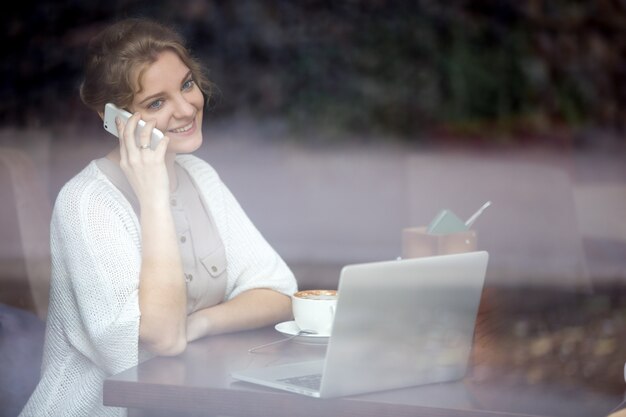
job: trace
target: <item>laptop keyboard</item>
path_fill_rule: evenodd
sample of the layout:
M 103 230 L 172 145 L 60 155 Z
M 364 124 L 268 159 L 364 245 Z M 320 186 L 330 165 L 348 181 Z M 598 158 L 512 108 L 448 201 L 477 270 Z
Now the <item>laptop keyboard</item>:
M 307 388 L 316 390 L 320 390 L 319 389 L 321 385 L 321 380 L 322 374 L 313 374 L 307 375 L 302 376 L 279 379 L 278 381 L 287 383 L 293 385 Z

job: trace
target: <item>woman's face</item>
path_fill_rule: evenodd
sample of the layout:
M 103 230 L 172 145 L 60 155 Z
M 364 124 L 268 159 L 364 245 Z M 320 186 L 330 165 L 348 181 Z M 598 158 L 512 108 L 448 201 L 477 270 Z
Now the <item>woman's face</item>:
M 204 102 L 203 94 L 193 79 L 191 71 L 181 60 L 175 52 L 165 51 L 158 55 L 157 60 L 145 68 L 139 79 L 141 91 L 135 95 L 129 110 L 134 113 L 139 111 L 142 119 L 146 121 L 155 120 L 157 128 L 170 138 L 168 153 L 189 153 L 198 149 L 202 142 L 202 122 Z

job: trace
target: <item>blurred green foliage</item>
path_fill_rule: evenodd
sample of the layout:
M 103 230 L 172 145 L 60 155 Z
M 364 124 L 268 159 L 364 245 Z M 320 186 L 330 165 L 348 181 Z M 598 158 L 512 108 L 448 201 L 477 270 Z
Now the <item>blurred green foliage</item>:
M 427 0 L 399 2 L 381 0 L 319 1 L 219 1 L 202 0 L 147 2 L 124 0 L 59 2 L 26 0 L 18 13 L 3 17 L 5 45 L 0 106 L 0 123 L 47 123 L 55 121 L 55 112 L 66 115 L 78 112 L 76 89 L 80 76 L 81 53 L 90 35 L 113 19 L 135 15 L 151 16 L 176 26 L 184 35 L 197 56 L 203 60 L 220 91 L 211 107 L 213 118 L 230 117 L 242 111 L 254 117 L 287 119 L 295 128 L 337 130 L 341 132 L 383 134 L 419 140 L 420 135 L 433 133 L 468 136 L 490 133 L 492 137 L 531 135 L 592 125 L 624 130 L 626 94 L 620 83 L 626 72 L 626 7 L 621 1 L 541 0 L 514 1 L 459 0 L 450 2 Z

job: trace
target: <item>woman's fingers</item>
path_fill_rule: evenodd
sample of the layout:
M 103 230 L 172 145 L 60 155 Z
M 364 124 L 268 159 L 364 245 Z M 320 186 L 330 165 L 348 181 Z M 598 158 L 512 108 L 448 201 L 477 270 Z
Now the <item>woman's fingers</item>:
M 118 133 L 119 144 L 121 161 L 127 161 L 127 157 L 128 157 L 125 144 L 124 135 L 124 128 L 125 126 L 123 121 L 118 117 L 116 117 L 115 120 L 116 126 Z
M 137 112 L 130 117 L 126 123 L 123 128 L 123 145 L 127 151 L 127 155 L 129 159 L 134 159 L 138 155 L 139 151 L 138 145 L 135 140 L 137 125 L 141 115 Z
M 168 136 L 164 136 L 162 140 L 160 140 L 155 149 L 155 152 L 158 158 L 163 159 L 168 147 L 169 142 L 170 140 Z
M 156 125 L 156 120 L 149 120 L 141 130 L 139 137 L 139 141 L 138 146 L 143 151 L 150 149 L 152 132 Z
M 144 126 L 140 128 L 139 124 L 141 115 L 135 112 L 126 123 L 116 118 L 116 121 L 120 138 L 120 147 L 122 159 L 128 161 L 137 161 L 149 156 L 153 157 L 158 155 L 145 153 L 148 151 L 155 151 L 151 147 L 151 139 L 152 133 L 156 125 L 156 120 L 146 121 Z M 159 155 L 162 159 L 166 149 L 161 149 Z M 165 145 L 169 142 L 165 140 Z

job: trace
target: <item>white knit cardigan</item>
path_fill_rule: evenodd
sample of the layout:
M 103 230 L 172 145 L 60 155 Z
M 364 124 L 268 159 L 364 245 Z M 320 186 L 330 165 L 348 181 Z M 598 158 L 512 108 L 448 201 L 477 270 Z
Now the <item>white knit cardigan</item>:
M 51 225 L 52 270 L 50 300 L 41 379 L 20 416 L 62 416 L 67 417 L 126 416 L 126 409 L 102 406 L 102 387 L 105 378 L 136 365 L 150 355 L 139 348 L 139 316 L 138 291 L 141 256 L 141 241 L 140 224 L 131 205 L 93 161 L 62 188 L 55 203 Z M 269 288 L 288 295 L 296 292 L 296 281 L 288 267 L 257 230 L 212 167 L 198 158 L 190 155 L 182 155 L 175 159 L 193 178 L 210 209 L 225 247 L 227 263 L 226 300 L 252 288 Z

